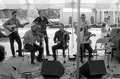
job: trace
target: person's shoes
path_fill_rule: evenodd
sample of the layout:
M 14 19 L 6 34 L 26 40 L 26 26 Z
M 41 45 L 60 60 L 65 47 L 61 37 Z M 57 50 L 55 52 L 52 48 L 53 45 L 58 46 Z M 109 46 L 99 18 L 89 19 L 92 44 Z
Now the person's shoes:
M 19 55 L 19 57 L 25 57 L 23 55 Z
M 55 58 L 52 60 L 57 61 L 57 59 Z
M 91 58 L 89 58 L 89 61 L 91 61 Z
M 89 58 L 88 59 L 89 61 L 93 60 L 94 56 L 93 55 Z
M 83 60 L 80 61 L 83 65 L 84 61 Z
M 63 63 L 65 64 L 66 62 L 64 59 Z
M 51 54 L 47 54 L 47 56 L 53 56 Z
M 13 55 L 14 58 L 17 56 Z
M 43 58 L 45 59 L 41 59 L 42 61 L 47 60 L 49 59 L 47 58 Z
M 34 61 L 30 61 L 32 62 L 30 63 L 34 65 L 36 63 Z
M 38 62 L 42 62 L 42 59 L 37 59 Z
M 63 55 L 63 58 L 66 58 L 66 55 Z
M 97 50 L 93 50 L 92 53 L 97 53 Z
M 93 54 L 90 58 L 90 59 L 95 57 L 93 56 Z

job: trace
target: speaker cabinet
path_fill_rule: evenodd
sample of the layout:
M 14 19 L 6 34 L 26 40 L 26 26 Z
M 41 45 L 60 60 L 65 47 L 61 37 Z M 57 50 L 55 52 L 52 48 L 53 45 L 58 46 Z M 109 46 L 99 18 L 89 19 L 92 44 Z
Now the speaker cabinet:
M 80 74 L 87 78 L 99 78 L 106 74 L 106 70 L 105 65 L 103 60 L 92 60 L 94 61 L 89 61 L 84 64 L 79 68 Z
M 62 64 L 58 61 L 44 61 L 42 65 L 41 71 L 41 75 L 45 78 L 60 78 L 64 73 L 65 69 Z

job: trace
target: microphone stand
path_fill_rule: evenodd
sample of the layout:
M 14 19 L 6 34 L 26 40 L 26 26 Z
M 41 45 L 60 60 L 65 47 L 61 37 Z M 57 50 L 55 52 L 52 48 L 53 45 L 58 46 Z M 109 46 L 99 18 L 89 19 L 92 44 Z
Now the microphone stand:
M 41 40 L 41 44 L 43 48 L 43 62 L 45 60 L 49 60 L 45 58 L 44 53 L 44 38 L 47 37 L 43 34 L 42 36 L 38 36 L 43 40 Z
M 65 39 L 65 35 L 66 35 L 64 30 L 63 34 L 63 38 L 62 36 L 63 40 L 63 63 L 65 64 L 66 63 L 65 58 L 66 57 L 65 54 L 65 41 L 66 43 Z
M 38 42 L 40 47 L 41 45 L 43 48 L 42 54 L 43 52 L 42 57 L 43 57 L 42 62 L 43 60 L 47 60 L 49 59 L 45 59 L 44 54 L 44 42 L 43 42 L 45 37 L 47 36 L 43 35 L 45 34 L 40 31 L 39 31 L 35 34 L 39 36 L 37 37 L 41 40 Z
M 66 46 L 68 47 L 66 48 L 70 48 L 68 46 L 66 43 L 67 43 L 67 36 L 65 39 L 65 35 L 67 35 L 67 31 L 63 31 L 63 35 L 62 38 L 63 44 L 62 42 L 63 46 L 63 59 L 64 57 L 63 63 L 66 63 L 65 58 L 66 57 L 65 52 Z M 68 50 L 68 60 L 69 58 L 69 49 Z M 69 32 L 68 33 L 69 35 Z

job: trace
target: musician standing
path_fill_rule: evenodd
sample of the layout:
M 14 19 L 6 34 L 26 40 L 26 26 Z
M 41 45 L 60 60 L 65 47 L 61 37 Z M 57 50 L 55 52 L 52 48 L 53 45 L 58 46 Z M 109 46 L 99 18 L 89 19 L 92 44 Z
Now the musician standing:
M 37 31 L 40 27 L 37 26 L 39 25 L 34 24 L 32 26 L 31 24 L 31 29 L 26 32 L 23 38 L 24 38 L 23 42 L 24 44 L 24 48 L 29 51 L 31 52 L 31 64 L 35 64 L 34 60 L 35 58 L 35 51 L 38 50 L 39 52 L 37 59 L 38 62 L 41 62 L 42 60 L 43 47 L 36 44 L 36 41 L 40 42 L 38 41 L 43 40 L 39 38 L 39 33 L 38 35 Z
M 53 39 L 54 43 L 58 43 L 57 44 L 52 46 L 53 57 L 55 61 L 56 59 L 57 61 L 56 56 L 56 50 L 58 49 L 62 49 L 63 51 L 63 57 L 65 58 L 66 57 L 65 53 L 65 49 L 68 47 L 67 42 L 69 41 L 70 37 L 69 36 L 69 32 L 65 31 L 64 29 L 64 25 L 62 24 L 60 24 L 59 29 L 60 30 L 56 31 Z
M 38 12 L 39 16 L 40 17 L 38 17 L 32 22 L 35 23 L 36 23 L 41 26 L 40 32 L 41 30 L 43 34 L 47 36 L 45 37 L 44 38 L 46 45 L 46 54 L 47 56 L 51 56 L 51 54 L 49 52 L 49 44 L 47 30 L 46 31 L 47 27 L 48 22 L 49 23 L 48 19 L 44 16 L 44 10 L 43 12 L 42 10 Z M 42 46 L 42 40 L 40 43 L 40 46 Z
M 22 57 L 22 50 L 21 52 L 22 48 L 22 45 L 20 37 L 18 33 L 18 27 L 19 27 L 23 28 L 26 24 L 27 23 L 21 24 L 20 21 L 16 18 L 17 16 L 17 12 L 15 11 L 13 11 L 11 15 L 12 15 L 12 17 L 6 21 L 3 25 L 3 27 L 11 32 L 11 34 L 9 34 L 9 36 L 11 48 L 12 54 L 14 58 L 15 56 L 15 52 L 14 45 L 14 41 L 15 39 L 18 45 L 18 56 L 21 57 Z M 10 27 L 12 27 L 12 25 L 16 25 L 15 26 L 17 30 L 14 31 L 14 29 Z
M 86 18 L 85 14 L 81 14 L 80 27 L 80 50 L 81 62 L 84 63 L 83 58 L 85 51 L 88 50 L 89 54 L 88 60 L 91 60 L 92 56 L 93 48 L 92 50 L 91 44 L 91 40 L 89 39 L 92 35 L 95 36 L 95 35 L 90 33 L 88 29 L 90 29 L 89 24 L 89 22 L 84 18 Z M 75 32 L 77 35 L 77 26 L 73 27 L 75 28 Z

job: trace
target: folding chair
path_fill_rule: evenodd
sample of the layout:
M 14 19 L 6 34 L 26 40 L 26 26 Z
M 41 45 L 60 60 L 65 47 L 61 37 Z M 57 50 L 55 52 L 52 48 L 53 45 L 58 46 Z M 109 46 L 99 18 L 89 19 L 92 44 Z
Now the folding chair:
M 27 59 L 27 62 L 30 63 L 29 60 L 30 55 L 31 53 L 27 50 L 24 48 L 22 49 L 23 59 L 24 62 L 26 56 Z M 35 51 L 35 55 L 37 53 L 38 55 L 37 51 Z M 18 50 L 15 51 L 18 52 Z M 36 55 L 35 58 L 36 60 Z
M 97 50 L 95 51 L 100 50 L 100 51 L 104 50 L 105 52 L 104 53 L 106 58 L 106 46 L 109 41 L 109 38 L 101 38 L 97 39 L 97 40 L 95 44 L 95 49 L 93 50 Z M 104 48 L 101 48 L 101 44 L 105 45 L 104 46 Z M 97 52 L 96 53 L 96 60 L 97 58 Z
M 115 46 L 110 46 L 112 47 L 111 56 L 111 60 L 112 62 L 114 55 L 115 57 L 116 47 Z
M 29 51 L 24 48 L 22 49 L 23 61 L 24 61 L 26 56 L 27 60 L 28 64 L 29 63 L 29 59 L 28 61 L 29 55 L 28 56 L 27 52 L 31 53 Z M 22 37 L 21 39 L 23 42 L 24 37 Z M 15 51 L 18 53 L 18 50 Z M 24 47 L 24 42 L 23 45 Z
M 29 51 L 23 48 L 22 50 L 23 58 L 23 62 L 26 56 L 27 60 L 28 64 L 29 63 L 29 59 L 28 61 L 29 55 L 28 56 L 27 52 L 31 53 Z M 18 50 L 15 51 L 18 52 Z

